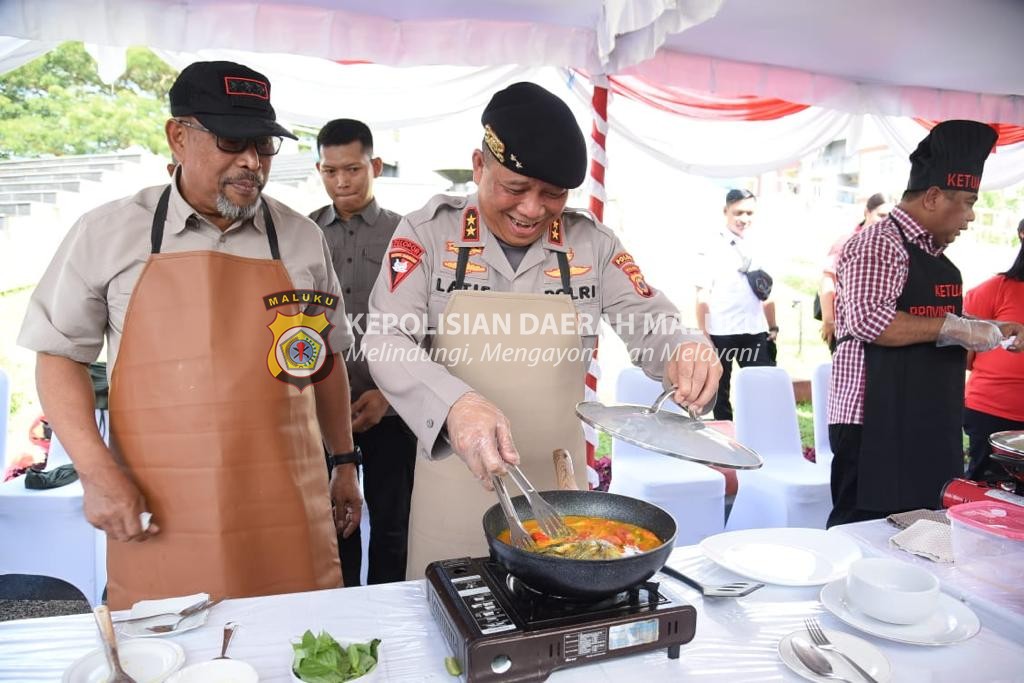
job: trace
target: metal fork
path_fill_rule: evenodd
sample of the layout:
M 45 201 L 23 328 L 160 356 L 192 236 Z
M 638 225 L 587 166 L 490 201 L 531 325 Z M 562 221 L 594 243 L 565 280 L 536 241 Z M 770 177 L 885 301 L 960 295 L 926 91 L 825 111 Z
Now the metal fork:
M 813 642 L 819 649 L 832 652 L 840 656 L 848 663 L 862 676 L 871 683 L 879 683 L 874 677 L 849 656 L 837 649 L 835 645 L 831 643 L 815 618 L 808 618 L 804 620 L 805 627 Z
M 221 602 L 222 598 L 210 601 L 210 599 L 203 604 L 194 606 L 181 611 L 178 620 L 171 624 L 166 624 L 148 627 L 147 630 L 154 633 L 167 633 L 175 631 L 182 622 L 192 616 L 206 610 L 210 609 L 217 604 Z
M 551 538 L 565 537 L 573 534 L 572 530 L 548 502 L 544 500 L 517 465 L 510 465 L 507 470 L 517 485 L 523 492 L 541 531 Z
M 529 551 L 535 547 L 534 541 L 522 524 L 512 503 L 503 481 L 500 476 L 492 475 L 492 482 L 500 504 L 509 526 L 511 544 L 517 548 Z

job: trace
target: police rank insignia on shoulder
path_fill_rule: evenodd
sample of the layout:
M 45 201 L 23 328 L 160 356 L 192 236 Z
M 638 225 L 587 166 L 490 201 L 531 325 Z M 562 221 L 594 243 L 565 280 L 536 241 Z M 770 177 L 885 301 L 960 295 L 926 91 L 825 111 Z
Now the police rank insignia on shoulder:
M 419 264 L 425 251 L 417 242 L 407 238 L 394 238 L 391 243 L 388 254 L 389 266 L 389 289 L 393 293 L 397 287 Z
M 563 246 L 564 241 L 560 218 L 554 219 L 549 227 L 548 234 L 548 241 L 552 244 L 559 246 Z
M 474 206 L 469 206 L 464 210 L 463 217 L 463 226 L 461 239 L 465 242 L 480 242 L 480 225 L 478 209 Z
M 642 297 L 649 298 L 653 296 L 654 292 L 651 287 L 647 284 L 639 267 L 634 261 L 632 256 L 627 252 L 622 252 L 612 257 L 611 263 L 622 270 L 632 283 L 637 293 Z

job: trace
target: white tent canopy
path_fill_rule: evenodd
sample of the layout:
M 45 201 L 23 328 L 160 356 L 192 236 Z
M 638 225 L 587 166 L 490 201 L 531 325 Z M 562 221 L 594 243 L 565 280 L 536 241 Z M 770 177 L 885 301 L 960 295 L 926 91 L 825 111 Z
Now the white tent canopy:
M 111 0 L 4 0 L 0 5 L 0 34 L 29 41 L 21 56 L 68 39 L 112 46 L 144 45 L 181 53 L 213 48 L 301 55 L 337 60 L 356 60 L 391 66 L 444 65 L 481 66 L 494 65 L 551 66 L 580 69 L 588 73 L 635 73 L 656 82 L 710 93 L 770 96 L 849 112 L 932 118 L 964 117 L 993 122 L 1024 124 L 1024 71 L 1018 68 L 1024 54 L 1019 32 L 1024 25 L 1024 3 L 1014 0 L 770 0 L 490 0 L 487 4 L 465 0 Z M 0 54 L 0 72 L 17 64 Z

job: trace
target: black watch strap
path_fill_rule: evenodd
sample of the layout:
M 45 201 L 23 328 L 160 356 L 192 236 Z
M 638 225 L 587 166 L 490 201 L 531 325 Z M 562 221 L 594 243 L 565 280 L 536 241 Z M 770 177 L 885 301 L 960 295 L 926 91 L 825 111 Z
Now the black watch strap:
M 350 464 L 362 465 L 362 452 L 358 444 L 353 451 L 345 453 L 333 454 L 327 456 L 328 467 L 331 469 L 339 465 Z

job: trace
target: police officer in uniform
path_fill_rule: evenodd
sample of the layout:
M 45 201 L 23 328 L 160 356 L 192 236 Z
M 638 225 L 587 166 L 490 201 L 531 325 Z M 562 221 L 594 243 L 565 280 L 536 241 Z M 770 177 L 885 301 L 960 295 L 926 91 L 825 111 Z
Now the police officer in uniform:
M 898 511 L 937 506 L 944 482 L 963 475 L 964 465 L 961 430 L 967 350 L 989 351 L 1012 335 L 1018 336 L 1009 349 L 1020 350 L 1024 344 L 1020 323 L 974 320 L 962 316 L 962 280 L 959 270 L 942 252 L 973 219 L 984 163 L 998 136 L 990 126 L 972 121 L 946 121 L 934 127 L 909 158 L 912 164 L 908 186 L 898 206 L 882 221 L 852 237 L 843 250 L 838 265 L 836 326 L 838 341 L 834 357 L 829 408 L 829 436 L 833 451 L 832 482 L 833 508 L 827 525 L 879 518 Z
M 438 196 L 399 223 L 369 301 L 371 314 L 384 321 L 376 332 L 368 328 L 363 346 L 376 383 L 419 439 L 411 517 L 408 577 L 421 576 L 429 561 L 484 553 L 487 547 L 479 525 L 483 512 L 495 502 L 490 477 L 505 472 L 506 463 L 520 463 L 538 489 L 556 488 L 551 450 L 565 447 L 574 457 L 578 483 L 585 486 L 582 430 L 573 408 L 582 397 L 587 354 L 595 343 L 600 315 L 606 314 L 648 376 L 676 386 L 675 401 L 699 410 L 712 404 L 722 370 L 710 342 L 701 333 L 684 329 L 673 303 L 647 283 L 639 267 L 614 234 L 586 212 L 566 209 L 568 191 L 584 181 L 587 158 L 583 135 L 565 102 L 533 83 L 516 83 L 495 94 L 482 115 L 483 145 L 471 155 L 477 193 L 466 198 Z

